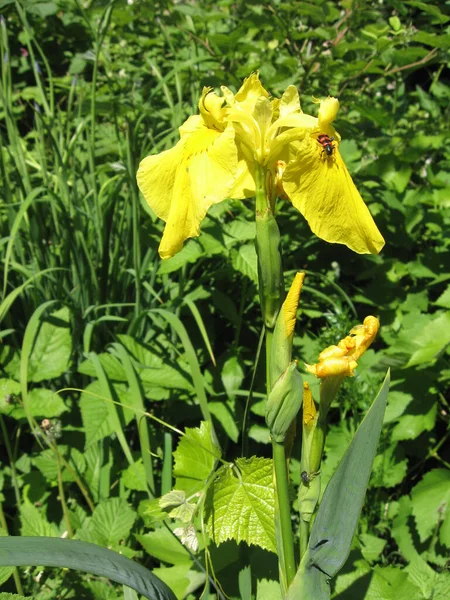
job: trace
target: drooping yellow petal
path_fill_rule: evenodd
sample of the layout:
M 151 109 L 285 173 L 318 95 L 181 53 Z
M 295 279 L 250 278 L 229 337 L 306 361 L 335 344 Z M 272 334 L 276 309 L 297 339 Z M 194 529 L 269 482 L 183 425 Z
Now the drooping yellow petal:
M 234 185 L 238 163 L 237 150 L 234 140 L 234 129 L 229 125 L 223 133 L 203 126 L 193 130 L 190 135 L 186 135 L 186 131 L 189 127 L 189 119 L 185 124 L 184 135 L 178 144 L 172 149 L 155 156 L 149 156 L 141 162 L 137 176 L 139 187 L 149 205 L 159 217 L 167 222 L 159 249 L 160 258 L 169 258 L 178 252 L 187 238 L 198 236 L 200 232 L 200 224 L 210 206 L 225 199 Z
M 340 154 L 336 142 L 331 156 L 326 156 L 317 140 L 319 133 L 305 137 L 299 151 L 297 159 L 288 164 L 283 175 L 283 188 L 296 208 L 303 214 L 315 235 L 328 242 L 344 244 L 357 253 L 378 253 L 384 245 L 384 240 L 353 182 Z

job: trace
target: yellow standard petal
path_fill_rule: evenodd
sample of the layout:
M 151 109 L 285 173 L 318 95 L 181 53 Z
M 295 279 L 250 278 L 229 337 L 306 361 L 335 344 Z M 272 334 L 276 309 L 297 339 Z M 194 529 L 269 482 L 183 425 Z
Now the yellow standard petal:
M 385 243 L 367 207 L 364 203 L 349 173 L 339 152 L 338 145 L 334 142 L 333 155 L 327 156 L 316 138 L 321 134 L 320 130 L 305 137 L 301 144 L 297 158 L 288 164 L 283 174 L 283 189 L 297 209 L 301 212 L 308 222 L 311 229 L 316 235 L 327 242 L 344 244 L 356 253 L 379 253 Z
M 169 258 L 178 252 L 187 238 L 198 236 L 200 232 L 200 224 L 210 206 L 227 198 L 235 182 L 238 163 L 237 150 L 234 140 L 234 128 L 230 125 L 222 132 L 210 129 L 201 124 L 201 117 L 190 117 L 180 130 L 181 139 L 175 147 L 158 155 L 146 157 L 141 163 L 137 175 L 138 185 L 146 201 L 159 217 L 167 222 L 159 249 L 160 258 Z

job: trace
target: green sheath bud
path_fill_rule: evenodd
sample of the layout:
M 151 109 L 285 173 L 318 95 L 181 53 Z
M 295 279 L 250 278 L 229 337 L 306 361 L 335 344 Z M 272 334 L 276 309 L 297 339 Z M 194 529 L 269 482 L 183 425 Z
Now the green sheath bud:
M 261 308 L 265 326 L 269 328 L 273 328 L 284 297 L 284 283 L 281 256 L 279 248 L 280 240 L 280 232 L 275 218 L 271 209 L 267 207 L 262 212 L 257 210 L 256 215 L 256 238 L 255 242 L 258 259 L 258 265 L 259 287 Z
M 273 440 L 279 443 L 284 441 L 288 432 L 290 425 L 297 415 L 301 407 L 303 398 L 303 387 L 302 378 L 297 368 L 297 363 L 293 360 L 284 372 L 274 384 L 268 398 L 265 418 Z

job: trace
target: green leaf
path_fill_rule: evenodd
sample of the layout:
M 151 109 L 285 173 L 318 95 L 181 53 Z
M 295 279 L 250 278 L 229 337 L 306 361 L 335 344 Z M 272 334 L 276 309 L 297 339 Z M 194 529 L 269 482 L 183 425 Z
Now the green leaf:
M 352 441 L 330 481 L 325 491 L 311 531 L 307 549 L 287 596 L 288 600 L 293 600 L 299 597 L 314 597 L 318 600 L 329 598 L 328 579 L 339 571 L 347 559 L 362 507 L 383 422 L 390 380 L 389 371 L 379 393 L 359 427 Z
M 415 439 L 423 432 L 432 430 L 436 421 L 437 409 L 437 403 L 433 397 L 430 395 L 421 400 L 419 407 L 419 402 L 413 401 L 408 407 L 405 414 L 401 416 L 392 431 L 392 441 Z M 410 412 L 416 414 L 408 414 Z
M 100 502 L 96 507 L 91 517 L 85 520 L 80 530 L 78 530 L 77 535 L 80 539 L 87 541 L 94 541 L 103 546 L 109 546 L 113 544 L 117 544 L 122 540 L 128 538 L 132 526 L 136 518 L 136 514 L 124 499 L 120 498 L 111 498 L 107 500 Z
M 176 478 L 175 488 L 186 491 L 190 495 L 198 491 L 203 489 L 207 481 L 214 469 L 217 461 L 221 455 L 220 450 L 214 442 L 211 433 L 211 428 L 210 424 L 206 422 L 202 422 L 199 428 L 186 428 L 185 434 L 180 440 L 177 448 L 174 453 L 174 464 L 173 473 Z
M 257 260 L 257 256 L 254 244 L 245 244 L 238 249 L 240 250 L 233 249 L 231 252 L 232 265 L 234 269 L 250 279 L 255 283 L 258 283 Z
M 114 432 L 115 428 L 113 419 L 110 408 L 108 404 L 114 400 L 104 397 L 102 384 L 98 381 L 94 381 L 86 387 L 82 394 L 79 401 L 83 423 L 84 432 L 86 437 L 86 447 L 99 440 L 104 438 Z M 128 389 L 123 384 L 114 384 L 114 389 L 124 406 L 124 416 L 126 423 L 130 422 L 134 415 L 131 409 L 125 407 L 132 406 L 132 402 L 130 398 Z
M 144 465 L 141 459 L 130 465 L 123 471 L 121 478 L 123 485 L 129 489 L 140 491 L 147 491 L 146 476 Z
M 58 451 L 65 459 L 73 471 L 66 468 L 63 462 L 61 462 L 62 478 L 63 481 L 75 481 L 75 475 L 82 475 L 86 469 L 86 462 L 83 454 L 74 447 L 66 446 L 58 446 Z M 57 459 L 55 452 L 51 449 L 46 449 L 33 458 L 33 463 L 41 472 L 48 481 L 57 481 L 58 474 Z
M 221 376 L 222 382 L 227 393 L 228 397 L 233 397 L 233 392 L 239 389 L 242 383 L 244 377 L 244 373 L 239 361 L 236 356 L 232 356 L 225 362 L 222 368 Z
M 205 581 L 205 577 L 204 573 L 192 570 L 189 563 L 176 565 L 168 568 L 160 568 L 154 569 L 154 573 L 172 590 L 178 600 L 182 600 L 189 596 L 189 592 L 198 588 L 203 585 Z
M 166 563 L 174 565 L 187 563 L 192 564 L 192 560 L 188 551 L 183 546 L 179 540 L 175 537 L 173 533 L 164 527 L 143 535 L 136 535 L 135 537 L 144 548 L 148 554 Z
M 176 600 L 170 589 L 149 570 L 116 552 L 91 544 L 82 541 L 44 537 L 7 537 L 0 539 L 0 566 L 44 566 L 76 569 L 113 580 L 135 590 L 150 600 Z
M 418 349 L 414 352 L 406 366 L 409 367 L 432 361 L 441 353 L 450 342 L 450 311 L 442 314 L 425 326 L 425 328 L 414 338 L 414 342 Z
M 41 511 L 27 500 L 20 508 L 21 526 L 21 534 L 24 536 L 46 536 L 50 537 L 59 535 L 56 525 L 53 523 L 49 523 Z
M 41 319 L 41 325 L 37 334 L 29 360 L 28 371 L 28 380 L 38 382 L 47 379 L 52 379 L 60 376 L 67 370 L 72 350 L 72 339 L 70 330 L 69 311 L 68 307 L 64 307 Z
M 183 247 L 180 251 L 172 257 L 165 260 L 161 261 L 158 271 L 158 275 L 170 273 L 178 270 L 187 264 L 196 262 L 201 257 L 204 255 L 203 248 L 198 241 L 190 239 Z
M 450 548 L 450 540 L 448 534 L 450 519 L 450 471 L 446 469 L 435 469 L 425 474 L 423 478 L 413 489 L 411 493 L 412 505 L 412 510 L 416 523 L 421 542 L 424 542 L 429 536 L 433 534 L 437 526 L 442 523 L 441 538 L 441 542 L 448 548 Z
M 228 465 L 221 467 L 208 493 L 207 522 L 208 531 L 216 544 L 220 544 L 232 538 L 238 542 L 245 541 L 249 545 L 254 544 L 276 553 L 275 530 L 275 500 L 273 484 L 273 468 L 271 459 L 253 457 L 249 459 L 238 459 L 234 465 Z

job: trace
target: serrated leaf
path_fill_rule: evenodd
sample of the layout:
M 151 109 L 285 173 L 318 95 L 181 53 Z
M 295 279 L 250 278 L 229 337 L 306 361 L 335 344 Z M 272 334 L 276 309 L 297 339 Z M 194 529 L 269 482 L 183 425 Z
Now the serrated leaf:
M 160 498 L 159 499 L 159 506 L 163 509 L 174 507 L 178 506 L 186 501 L 186 493 L 183 491 L 174 489 Z
M 205 484 L 215 467 L 217 459 L 221 456 L 220 450 L 214 442 L 211 433 L 211 427 L 209 423 L 202 422 L 199 428 L 187 428 L 184 435 L 180 440 L 177 448 L 174 453 L 174 464 L 173 473 L 176 478 L 175 488 L 186 491 L 189 496 L 190 495 L 204 488 Z
M 24 502 L 20 508 L 21 526 L 21 536 L 44 536 L 55 537 L 59 535 L 56 525 L 53 523 L 49 523 L 43 513 L 36 507 L 29 502 Z
M 428 396 L 421 401 L 419 406 L 417 406 L 418 403 L 412 402 L 407 408 L 405 413 L 398 419 L 398 423 L 394 427 L 392 431 L 392 442 L 410 439 L 416 439 L 419 435 L 425 431 L 431 431 L 435 423 L 437 412 L 437 403 L 432 396 Z M 410 412 L 413 414 L 408 414 Z
M 406 475 L 408 466 L 408 461 L 404 459 L 402 450 L 394 445 L 390 445 L 381 453 L 376 456 L 373 465 L 373 472 L 371 480 L 371 484 L 375 487 L 393 487 L 402 482 Z
M 128 466 L 122 473 L 121 479 L 124 486 L 130 489 L 138 491 L 147 491 L 146 477 L 145 468 L 143 464 L 142 459 L 141 459 Z
M 124 382 L 128 380 L 124 369 L 120 361 L 116 357 L 106 351 L 97 355 L 106 374 L 111 381 L 119 381 Z M 94 365 L 91 359 L 89 357 L 79 365 L 78 372 L 92 377 L 96 377 L 97 373 Z
M 82 540 L 98 544 L 107 547 L 117 543 L 124 539 L 128 538 L 132 527 L 136 518 L 136 514 L 124 499 L 120 498 L 111 498 L 107 500 L 100 502 L 96 507 L 91 517 L 87 519 L 77 533 L 77 537 Z
M 64 446 L 58 446 L 58 451 L 64 458 L 72 470 L 66 468 L 63 462 L 61 461 L 62 481 L 74 481 L 76 476 L 82 475 L 86 469 L 86 462 L 83 454 L 74 447 Z M 33 458 L 33 463 L 41 472 L 48 481 L 56 482 L 58 475 L 58 464 L 55 452 L 51 449 L 46 449 Z
M 28 369 L 28 380 L 38 382 L 47 379 L 52 379 L 61 376 L 67 369 L 69 365 L 69 361 L 72 351 L 72 339 L 70 329 L 69 309 L 66 307 L 54 312 L 42 319 L 42 323 L 37 334 L 29 360 Z
M 446 523 L 442 543 L 450 548 L 450 540 L 446 538 L 445 532 L 447 531 L 448 525 L 450 518 L 450 471 L 446 469 L 435 469 L 425 474 L 423 478 L 413 489 L 411 493 L 412 507 L 412 512 L 414 516 L 421 542 L 424 542 L 435 530 L 438 523 Z
M 254 544 L 272 552 L 276 553 L 275 530 L 275 498 L 273 484 L 273 468 L 271 459 L 253 457 L 249 459 L 238 459 L 233 467 L 229 465 L 221 467 L 208 493 L 207 528 L 215 543 L 219 544 L 231 539 L 239 542 L 244 541 L 250 545 Z

